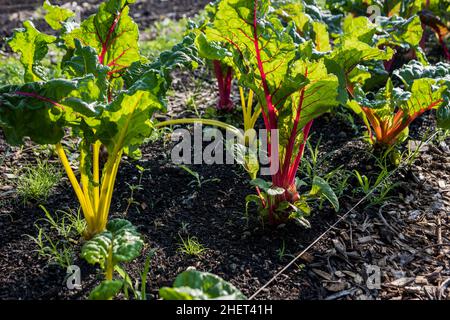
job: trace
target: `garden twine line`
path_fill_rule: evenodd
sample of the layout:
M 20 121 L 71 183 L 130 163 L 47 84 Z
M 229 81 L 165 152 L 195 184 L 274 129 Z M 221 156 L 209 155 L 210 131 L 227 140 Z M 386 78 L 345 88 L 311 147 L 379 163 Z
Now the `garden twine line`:
M 379 184 L 375 186 L 362 198 L 350 209 L 325 231 L 294 258 L 268 281 L 253 294 L 248 300 L 253 300 L 257 295 L 265 289 L 273 282 L 291 266 L 308 251 L 316 244 L 329 232 L 333 229 L 341 222 L 362 203 L 381 185 L 386 181 L 407 163 L 414 155 L 414 152 L 396 168 L 383 179 Z M 439 132 L 437 131 L 428 138 L 424 144 L 428 144 L 434 137 Z

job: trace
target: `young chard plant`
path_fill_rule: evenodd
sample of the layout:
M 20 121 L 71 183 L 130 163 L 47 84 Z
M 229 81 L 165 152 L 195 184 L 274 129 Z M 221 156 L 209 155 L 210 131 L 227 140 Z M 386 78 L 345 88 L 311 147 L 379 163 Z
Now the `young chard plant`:
M 130 5 L 136 0 L 109 0 L 99 6 L 98 12 L 79 24 L 74 21 L 71 14 L 55 14 L 56 6 L 47 6 L 47 19 L 52 27 L 59 30 L 59 36 L 55 37 L 39 32 L 30 21 L 24 22 L 24 29 L 18 29 L 8 42 L 13 50 L 19 53 L 25 70 L 25 84 L 0 87 L 0 125 L 9 144 L 20 145 L 27 136 L 37 144 L 50 144 L 54 145 L 83 211 L 87 224 L 85 235 L 87 239 L 105 230 L 120 162 L 123 154 L 133 157 L 139 156 L 139 146 L 151 133 L 153 129 L 151 118 L 154 111 L 165 109 L 165 95 L 170 83 L 169 71 L 180 65 L 196 66 L 184 52 L 178 53 L 182 46 L 177 46 L 171 51 L 162 53 L 155 63 L 145 63 L 146 59 L 139 54 L 138 41 L 139 35 L 137 26 L 128 15 Z M 47 70 L 42 67 L 41 61 L 47 53 L 50 42 L 56 44 L 67 53 L 59 65 L 64 72 L 60 79 L 48 79 Z M 70 164 L 62 140 L 67 135 L 79 141 L 79 180 Z M 108 155 L 105 165 L 100 166 L 100 150 L 103 145 Z M 186 38 L 182 45 L 185 51 L 193 46 L 193 39 Z M 129 70 L 134 69 L 139 66 L 139 78 L 133 78 Z
M 270 1 L 258 0 L 224 0 L 219 3 L 214 21 L 204 29 L 200 37 L 206 38 L 205 46 L 209 49 L 213 47 L 223 48 L 228 46 L 233 54 L 231 62 L 240 86 L 250 89 L 258 100 L 268 136 L 267 152 L 271 163 L 271 182 L 269 186 L 260 179 L 254 181 L 257 186 L 262 212 L 273 225 L 290 219 L 302 218 L 304 213 L 309 212 L 305 207 L 305 200 L 298 192 L 296 184 L 296 175 L 314 119 L 337 105 L 338 78 L 328 72 L 323 60 L 312 61 L 297 54 L 297 45 L 294 41 L 292 34 L 296 32 L 295 24 L 291 22 L 285 26 L 270 6 Z
M 217 111 L 230 112 L 235 108 L 231 97 L 233 74 L 234 72 L 232 66 L 228 63 L 226 58 L 229 58 L 229 51 L 225 50 L 219 50 L 221 49 L 216 47 L 210 48 L 205 45 L 205 38 L 198 38 L 197 41 L 199 41 L 198 48 L 200 48 L 199 53 L 200 56 L 208 61 L 212 67 L 215 76 L 217 81 L 218 91 L 219 96 L 217 104 Z M 202 30 L 213 22 L 217 13 L 218 4 L 221 2 L 218 0 L 207 5 L 205 9 L 207 18 L 198 26 L 191 26 L 198 31 Z
M 105 280 L 91 292 L 90 299 L 99 300 L 111 299 L 118 294 L 124 285 L 126 280 L 113 280 L 114 270 L 120 270 L 120 263 L 125 263 L 130 262 L 139 256 L 142 250 L 143 244 L 141 237 L 134 226 L 128 220 L 116 219 L 111 221 L 107 224 L 106 231 L 96 235 L 90 240 L 85 243 L 82 249 L 81 257 L 91 264 L 99 264 L 105 274 Z
M 164 287 L 159 290 L 160 297 L 165 300 L 246 300 L 246 298 L 236 287 L 217 276 L 213 274 L 205 272 L 201 272 L 193 269 L 188 270 L 178 275 L 172 288 Z
M 387 80 L 385 88 L 380 89 L 377 93 L 369 95 L 364 92 L 358 84 L 352 91 L 355 98 L 348 103 L 349 107 L 362 117 L 368 129 L 370 141 L 375 145 L 384 148 L 393 146 L 408 138 L 408 128 L 411 123 L 427 111 L 437 108 L 438 124 L 445 129 L 449 122 L 448 101 L 448 86 L 449 81 L 448 72 L 449 65 L 442 63 L 438 66 L 423 67 L 418 61 L 413 61 L 393 73 L 404 81 L 405 89 L 394 87 L 392 79 Z

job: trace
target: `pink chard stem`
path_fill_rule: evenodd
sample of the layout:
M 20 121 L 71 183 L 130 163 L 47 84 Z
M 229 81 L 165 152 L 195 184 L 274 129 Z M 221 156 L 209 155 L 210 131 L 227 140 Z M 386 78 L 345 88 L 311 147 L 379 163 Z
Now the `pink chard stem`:
M 231 99 L 232 71 L 232 67 L 227 67 L 227 73 L 224 75 L 221 62 L 218 60 L 214 60 L 213 63 L 214 67 L 214 71 L 217 81 L 218 85 L 219 97 L 217 108 L 221 110 L 229 112 L 233 109 L 233 105 Z

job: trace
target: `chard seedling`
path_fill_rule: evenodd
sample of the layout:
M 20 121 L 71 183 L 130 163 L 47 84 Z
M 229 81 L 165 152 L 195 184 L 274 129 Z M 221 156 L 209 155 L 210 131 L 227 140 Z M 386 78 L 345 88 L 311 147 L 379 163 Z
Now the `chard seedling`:
M 243 300 L 247 299 L 235 286 L 215 275 L 210 273 L 198 271 L 194 269 L 190 269 L 177 276 L 172 288 L 168 287 L 164 287 L 159 290 L 160 297 L 164 300 Z
M 367 127 L 370 140 L 374 145 L 386 149 L 404 141 L 408 138 L 409 127 L 411 123 L 426 112 L 435 109 L 439 126 L 445 129 L 450 127 L 449 94 L 448 85 L 450 81 L 448 73 L 450 65 L 444 64 L 437 66 L 422 66 L 421 62 L 413 61 L 393 73 L 404 82 L 405 89 L 394 87 L 392 79 L 388 79 L 386 86 L 374 94 L 366 94 L 359 84 L 349 87 L 349 91 L 354 98 L 347 105 L 363 119 Z
M 90 299 L 109 299 L 115 296 L 123 287 L 123 280 L 113 280 L 114 270 L 120 269 L 120 264 L 130 262 L 139 256 L 143 247 L 143 241 L 136 229 L 129 221 L 121 219 L 116 219 L 110 221 L 107 225 L 106 231 L 96 235 L 82 246 L 81 257 L 91 264 L 99 264 L 105 275 L 105 280 L 91 292 Z

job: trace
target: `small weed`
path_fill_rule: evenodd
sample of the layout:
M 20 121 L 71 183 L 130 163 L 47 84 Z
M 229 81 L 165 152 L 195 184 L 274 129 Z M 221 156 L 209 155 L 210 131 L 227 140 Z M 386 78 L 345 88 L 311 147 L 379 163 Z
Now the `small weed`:
M 53 217 L 45 207 L 41 206 L 39 207 L 44 211 L 45 217 L 37 221 L 43 221 L 52 230 L 56 231 L 59 239 L 55 239 L 42 227 L 36 224 L 35 225 L 38 231 L 37 237 L 27 236 L 39 247 L 35 250 L 40 257 L 47 259 L 49 263 L 55 263 L 63 268 L 66 268 L 73 264 L 74 253 L 72 248 L 74 244 L 78 242 L 78 238 L 82 235 L 86 227 L 86 223 L 82 217 L 80 210 L 76 214 L 72 211 L 57 211 L 56 217 Z
M 54 187 L 60 182 L 62 175 L 60 170 L 47 162 L 38 161 L 36 165 L 29 166 L 23 169 L 23 173 L 20 174 L 16 182 L 17 192 L 18 195 L 25 203 L 31 200 L 34 201 L 46 201 L 50 195 Z
M 286 247 L 285 242 L 283 239 L 282 246 L 278 249 L 277 250 L 277 254 L 280 261 L 282 261 L 286 254 Z
M 37 245 L 38 249 L 35 250 L 41 258 L 47 259 L 49 263 L 55 263 L 63 268 L 67 268 L 68 266 L 73 265 L 73 260 L 74 254 L 71 248 L 67 245 L 59 241 L 55 241 L 45 232 L 43 228 L 36 226 L 38 233 L 37 237 L 27 236 Z
M 194 180 L 187 184 L 189 185 L 196 184 L 198 188 L 201 188 L 203 184 L 210 182 L 220 182 L 220 179 L 216 178 L 210 179 L 204 179 L 198 172 L 194 171 L 186 166 L 184 165 L 180 165 L 179 167 L 191 175 L 194 179 Z
M 183 234 L 188 234 L 188 231 L 189 223 L 183 221 L 181 222 L 180 233 Z
M 207 249 L 203 245 L 199 243 L 198 239 L 195 237 L 186 236 L 188 237 L 185 240 L 180 234 L 181 243 L 179 244 L 178 251 L 184 254 L 192 256 L 200 257 Z
M 145 168 L 142 167 L 138 165 L 136 167 L 139 171 L 139 176 L 138 183 L 136 184 L 132 184 L 126 183 L 130 190 L 130 194 L 129 198 L 125 199 L 127 200 L 127 206 L 124 212 L 124 215 L 127 215 L 131 205 L 139 205 L 139 202 L 135 201 L 134 196 L 135 192 L 142 190 L 143 190 L 142 182 L 144 171 L 145 173 Z

